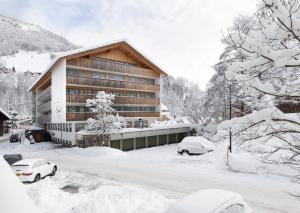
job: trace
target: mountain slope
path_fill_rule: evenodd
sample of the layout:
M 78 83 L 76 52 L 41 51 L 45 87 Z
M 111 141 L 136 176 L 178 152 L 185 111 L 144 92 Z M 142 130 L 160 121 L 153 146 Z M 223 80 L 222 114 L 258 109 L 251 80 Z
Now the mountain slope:
M 26 23 L 13 18 L 8 17 L 0 15 L 0 56 L 6 55 L 10 55 L 16 53 L 20 50 L 28 51 L 32 51 L 41 53 L 46 52 L 62 52 L 78 48 L 78 46 L 70 42 L 64 38 L 51 32 L 44 29 L 37 25 Z

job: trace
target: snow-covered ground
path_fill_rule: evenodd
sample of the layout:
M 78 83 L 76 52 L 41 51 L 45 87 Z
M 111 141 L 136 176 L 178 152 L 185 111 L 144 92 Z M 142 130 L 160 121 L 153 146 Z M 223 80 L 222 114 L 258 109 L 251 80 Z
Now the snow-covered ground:
M 4 56 L 0 57 L 0 61 L 4 61 L 6 68 L 10 68 L 14 67 L 15 68 L 17 72 L 24 72 L 28 71 L 35 72 L 43 72 L 46 66 L 51 62 L 50 53 L 42 53 L 32 52 L 20 51 L 20 52 L 13 55 Z
M 42 157 L 57 163 L 59 171 L 55 177 L 45 179 L 38 183 L 26 185 L 30 195 L 42 212 L 96 212 L 107 212 L 111 213 L 120 212 L 163 212 L 176 200 L 188 194 L 202 189 L 213 188 L 218 188 L 233 191 L 241 194 L 253 209 L 257 212 L 279 212 L 300 213 L 300 201 L 288 194 L 299 190 L 299 184 L 292 183 L 288 177 L 280 175 L 273 175 L 268 169 L 259 171 L 258 174 L 230 171 L 225 163 L 226 144 L 220 144 L 213 153 L 200 156 L 182 156 L 177 154 L 177 144 L 125 152 L 108 148 L 95 147 L 83 149 L 79 148 L 65 148 L 49 143 L 42 143 L 33 145 L 25 144 L 10 144 L 6 141 L 0 143 L 0 154 L 9 153 L 21 153 L 25 157 Z

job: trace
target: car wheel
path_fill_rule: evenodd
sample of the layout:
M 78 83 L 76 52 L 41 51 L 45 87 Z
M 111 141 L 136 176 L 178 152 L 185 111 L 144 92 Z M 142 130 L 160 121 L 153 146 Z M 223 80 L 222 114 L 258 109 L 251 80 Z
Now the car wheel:
M 58 167 L 54 166 L 52 171 L 51 176 L 54 176 L 56 174 L 57 168 Z
M 182 153 L 185 154 L 190 155 L 190 152 L 187 150 L 183 150 Z
M 38 182 L 41 178 L 40 174 L 37 174 L 34 179 L 34 182 Z

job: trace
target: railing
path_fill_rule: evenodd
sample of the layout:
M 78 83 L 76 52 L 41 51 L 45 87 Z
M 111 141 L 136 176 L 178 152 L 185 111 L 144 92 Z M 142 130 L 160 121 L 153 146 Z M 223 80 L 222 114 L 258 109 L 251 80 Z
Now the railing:
M 160 117 L 160 112 L 117 112 L 119 116 L 128 117 Z
M 115 104 L 144 104 L 155 105 L 159 105 L 160 103 L 160 99 L 156 98 L 150 98 L 136 97 L 132 97 L 116 96 L 114 101 L 112 102 Z M 71 94 L 67 94 L 66 98 L 67 102 L 80 103 L 86 103 L 86 100 L 95 98 L 95 95 L 85 95 Z
M 159 77 L 159 74 L 155 73 L 152 69 L 143 68 L 128 64 L 124 63 L 114 62 L 101 60 L 93 59 L 79 58 L 81 59 L 77 59 L 69 60 L 67 61 L 67 65 L 79 67 L 82 67 L 95 69 L 120 73 L 143 76 L 144 77 Z
M 37 107 L 38 109 L 38 111 L 43 112 L 51 111 L 51 101 L 49 101 L 47 102 L 42 104 Z
M 49 86 L 49 87 L 42 91 L 37 94 L 37 96 L 36 96 L 38 101 L 43 102 L 44 102 L 51 99 L 51 86 Z
M 115 100 L 112 102 L 115 104 L 144 104 L 155 105 L 159 105 L 160 103 L 160 99 L 156 98 L 149 98 L 133 97 L 115 97 Z
M 83 113 L 80 112 L 76 113 L 66 113 L 66 117 L 67 121 L 84 121 L 95 116 L 96 114 L 97 113 L 93 113 L 87 112 L 89 113 Z M 128 117 L 160 117 L 160 112 L 116 112 L 119 116 Z
M 67 76 L 67 83 L 70 84 L 82 85 L 91 86 L 103 87 L 114 88 L 121 88 L 133 90 L 139 90 L 152 91 L 159 92 L 160 90 L 160 86 L 158 85 L 151 85 L 136 83 L 129 82 L 123 81 L 114 80 L 102 79 L 94 79 L 85 77 L 81 77 Z

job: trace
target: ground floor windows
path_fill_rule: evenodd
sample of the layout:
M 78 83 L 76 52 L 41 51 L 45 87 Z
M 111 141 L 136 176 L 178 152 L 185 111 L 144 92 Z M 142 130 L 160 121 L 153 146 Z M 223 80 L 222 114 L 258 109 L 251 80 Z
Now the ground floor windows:
M 90 112 L 89 108 L 85 106 L 67 106 L 67 112 Z

